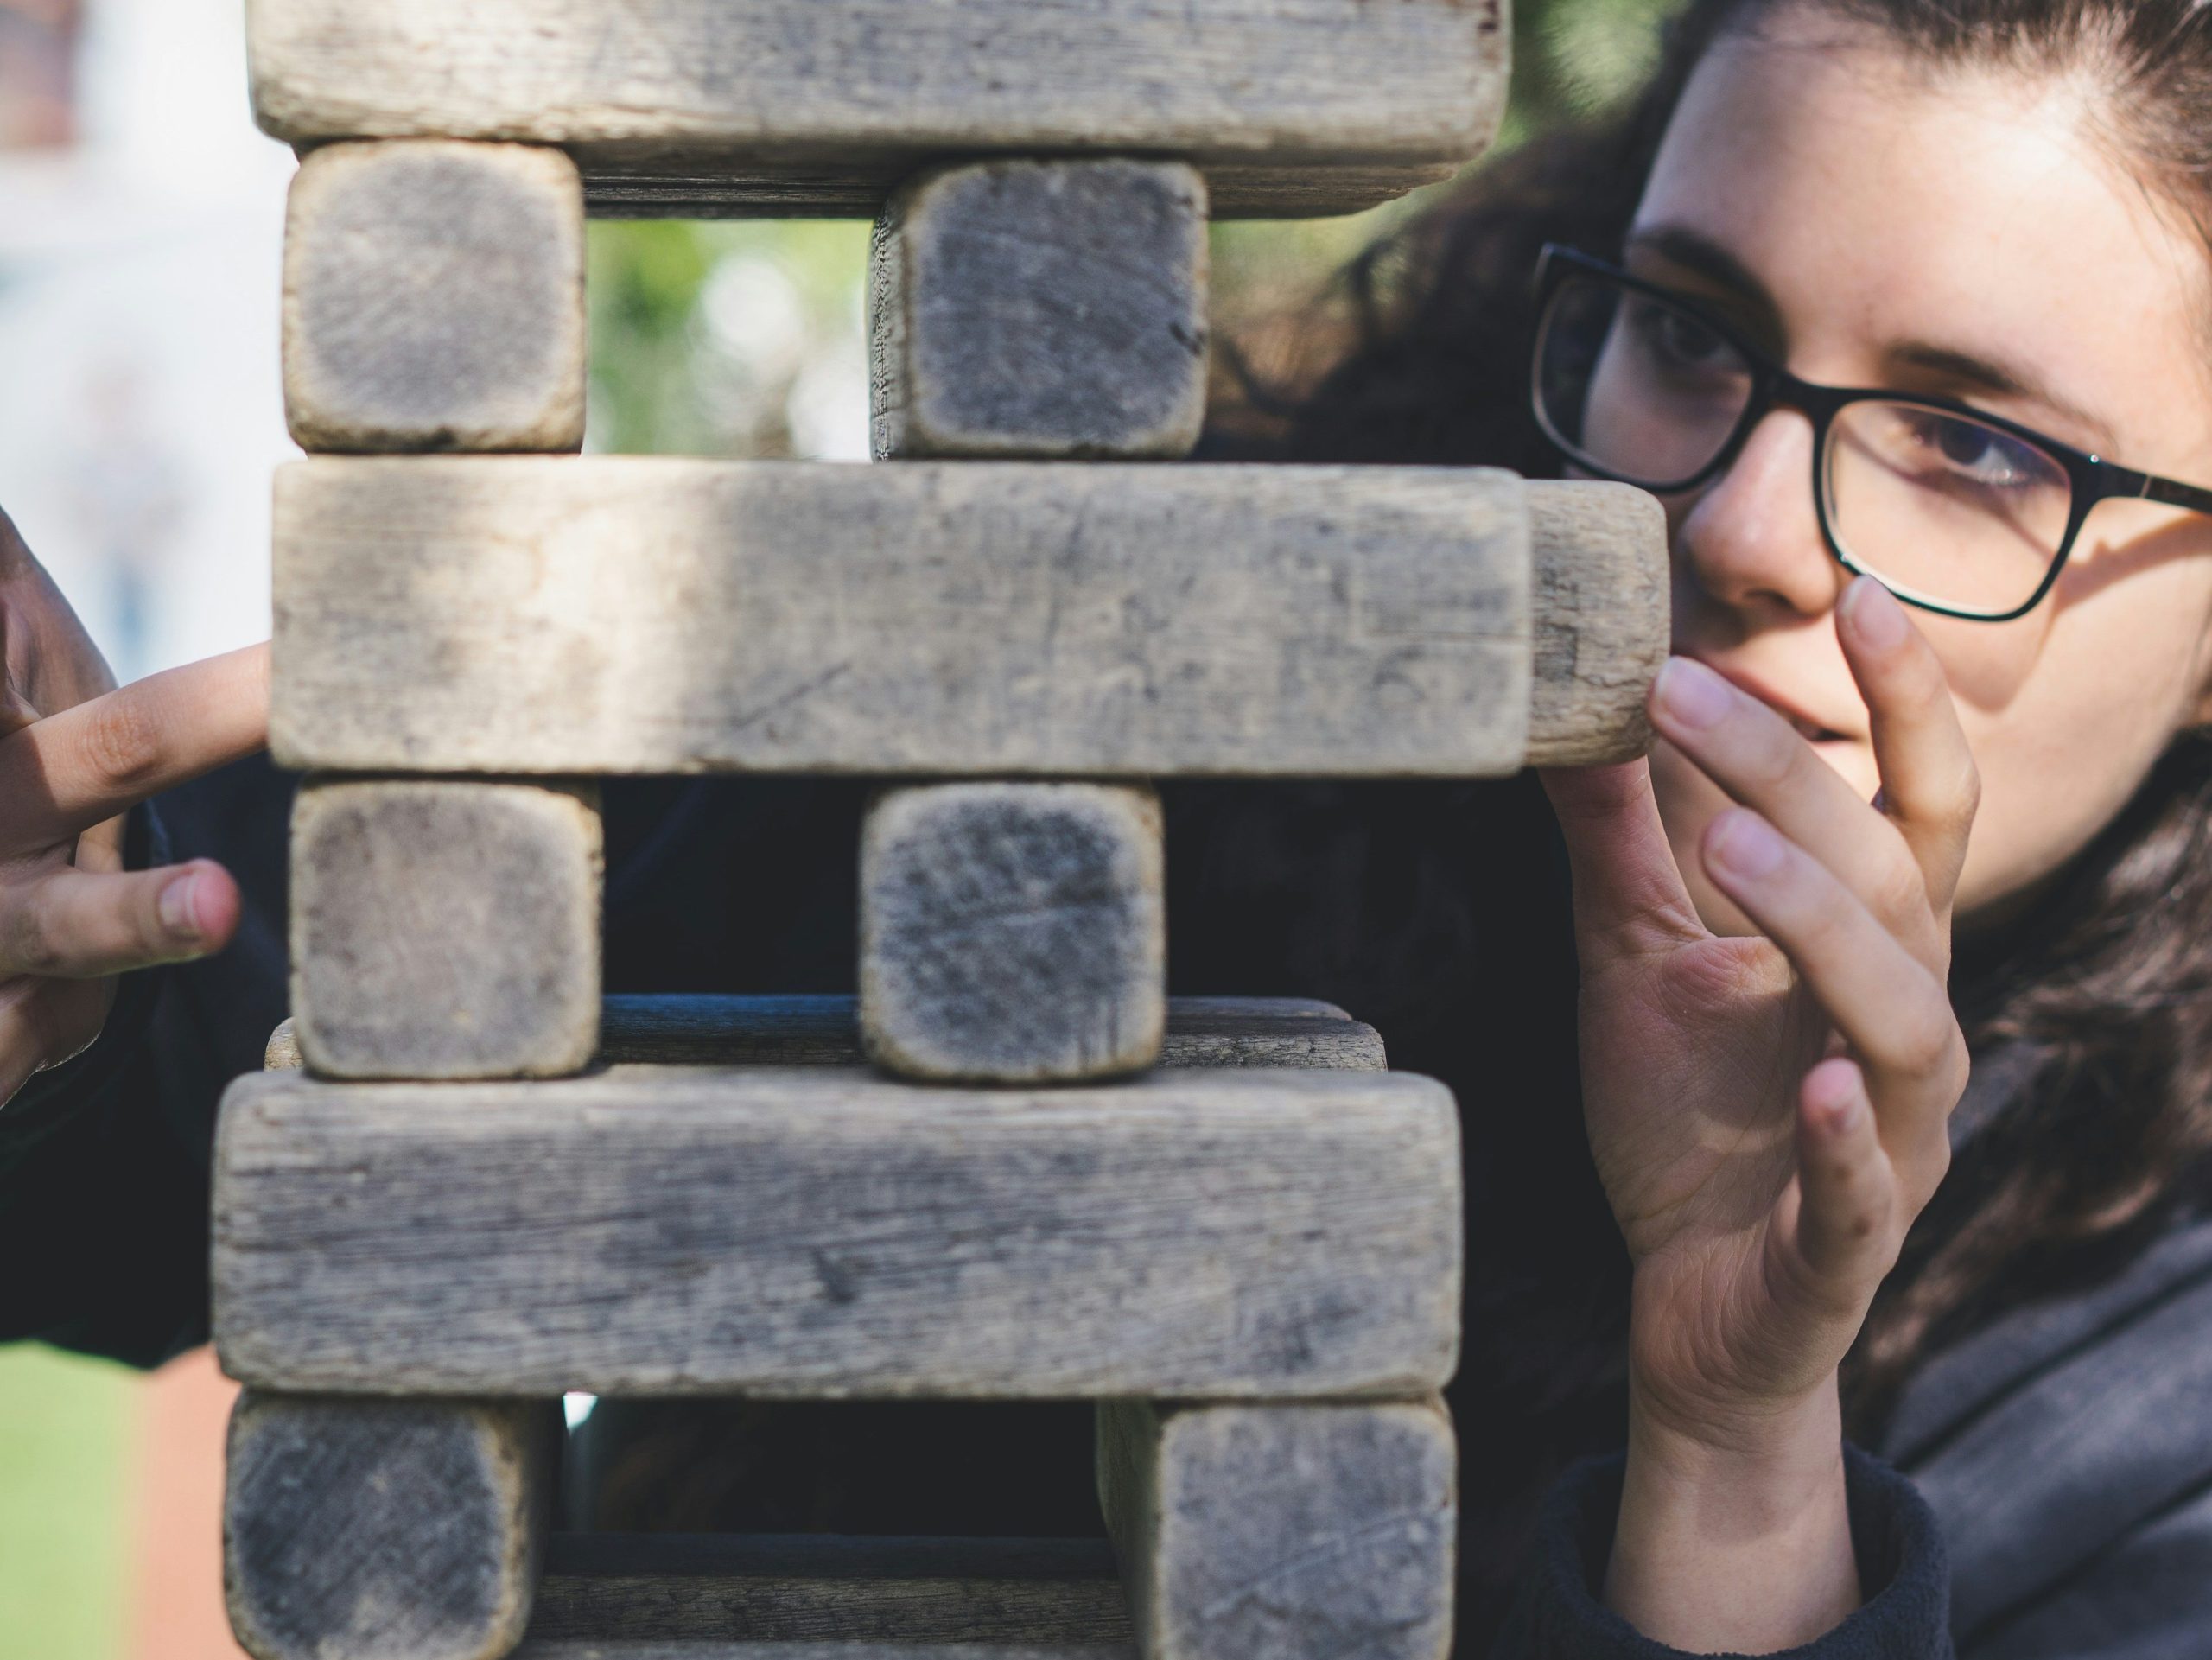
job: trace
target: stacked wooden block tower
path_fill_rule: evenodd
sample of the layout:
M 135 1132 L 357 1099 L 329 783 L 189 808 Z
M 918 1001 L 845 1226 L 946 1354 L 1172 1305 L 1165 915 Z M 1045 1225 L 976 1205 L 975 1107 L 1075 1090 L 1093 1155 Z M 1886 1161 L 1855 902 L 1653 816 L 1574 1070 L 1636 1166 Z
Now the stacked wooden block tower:
M 1535 486 L 1481 469 L 1172 467 L 1198 437 L 1206 373 L 1209 215 L 1342 213 L 1446 175 L 1487 141 L 1503 91 L 1505 19 L 1488 0 L 250 0 L 256 99 L 264 126 L 303 148 L 286 250 L 285 392 L 305 461 L 277 481 L 275 751 L 302 769 L 292 882 L 295 1034 L 224 1104 L 215 1192 L 215 1322 L 223 1364 L 248 1387 L 233 1425 L 226 1536 L 233 1624 L 259 1660 L 582 1660 L 1137 1652 L 1151 1660 L 1441 1655 L 1451 1632 L 1456 1453 L 1439 1394 L 1457 1359 L 1462 1207 L 1456 1105 L 1433 1081 L 1385 1070 L 1376 1034 L 1327 1005 L 1165 999 L 1161 824 L 1151 780 L 1174 776 L 1463 777 L 1633 754 L 1665 630 L 1663 539 L 1654 503 L 1613 486 Z M 1113 1545 L 550 1536 L 563 1392 L 640 1396 L 1071 1398 L 1099 1402 L 1099 1478 Z M 583 457 L 585 218 L 586 214 L 878 213 L 871 305 L 875 467 Z M 863 838 L 858 1000 L 601 999 L 600 776 L 718 771 L 881 775 Z

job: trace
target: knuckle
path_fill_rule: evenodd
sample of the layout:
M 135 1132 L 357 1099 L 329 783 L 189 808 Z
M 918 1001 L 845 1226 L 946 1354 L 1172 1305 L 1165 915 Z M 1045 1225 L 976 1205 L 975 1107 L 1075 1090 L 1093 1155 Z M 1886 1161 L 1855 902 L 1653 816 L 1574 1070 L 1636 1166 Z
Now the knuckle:
M 89 712 L 81 742 L 81 751 L 88 766 L 104 784 L 125 789 L 150 780 L 156 775 L 161 757 L 160 730 L 150 712 L 137 697 L 111 696 Z
M 1892 1063 L 1911 1075 L 1938 1084 L 1947 1084 L 1955 1065 L 1955 1053 L 1964 1046 L 1959 1028 L 1947 1004 L 1933 1008 L 1924 1004 L 1901 1021 L 1891 1036 Z
M 3 939 L 9 972 L 38 977 L 54 976 L 64 965 L 64 958 L 47 905 L 28 899 L 10 909 L 4 926 L 0 928 L 0 939 Z

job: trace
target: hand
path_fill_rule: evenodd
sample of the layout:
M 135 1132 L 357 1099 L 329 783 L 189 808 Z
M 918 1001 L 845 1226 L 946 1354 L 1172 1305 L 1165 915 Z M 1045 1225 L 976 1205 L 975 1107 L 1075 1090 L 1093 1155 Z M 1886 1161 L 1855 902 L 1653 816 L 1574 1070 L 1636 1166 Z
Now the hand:
M 267 724 L 267 646 L 253 647 L 156 676 L 120 690 L 78 620 L 3 514 L 0 518 L 0 1108 L 37 1072 L 70 1059 L 94 1041 L 114 1002 L 115 976 L 130 970 L 206 955 L 229 943 L 240 905 L 235 881 L 211 861 L 131 874 L 122 872 L 124 814 L 150 796 L 264 747 Z
M 1839 607 L 1838 635 L 1868 710 L 1882 787 L 1875 805 L 1861 799 L 1783 717 L 1697 663 L 1670 661 L 1652 696 L 1660 735 L 1737 804 L 1707 828 L 1697 853 L 1704 875 L 1763 932 L 1755 937 L 1718 938 L 1701 923 L 1662 827 L 1644 764 L 1546 776 L 1572 855 L 1582 983 L 1580 1031 L 1586 1119 L 1597 1167 L 1632 1257 L 1630 1460 L 1607 1597 L 1647 1634 L 1683 1647 L 1774 1650 L 1818 1635 L 1857 1603 L 1843 1496 L 1834 1376 L 1906 1232 L 1948 1167 L 1948 1116 L 1965 1086 L 1967 1053 L 1946 989 L 1953 901 L 1979 785 L 1938 661 L 1891 595 L 1862 578 Z

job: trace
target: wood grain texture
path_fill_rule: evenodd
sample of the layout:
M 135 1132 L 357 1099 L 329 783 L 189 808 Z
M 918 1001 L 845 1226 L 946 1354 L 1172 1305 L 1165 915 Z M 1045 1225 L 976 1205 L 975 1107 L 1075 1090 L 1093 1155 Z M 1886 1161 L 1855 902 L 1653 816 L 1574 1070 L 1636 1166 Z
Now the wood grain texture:
M 1151 152 L 1219 169 L 1217 209 L 1243 213 L 1354 212 L 1448 173 L 1487 145 L 1502 115 L 1509 41 L 1501 0 L 251 0 L 247 21 L 254 105 L 263 129 L 289 142 L 426 136 L 557 143 L 629 192 L 627 207 L 669 211 L 707 196 L 727 210 L 750 200 L 775 213 L 873 211 L 897 181 L 945 156 Z
M 288 1017 L 274 1029 L 264 1051 L 264 1068 L 270 1070 L 299 1070 L 305 1065 L 299 1047 L 295 1021 Z
M 1208 366 L 1208 205 L 1204 178 L 1185 164 L 1110 158 L 1052 162 L 999 160 L 925 172 L 895 194 L 873 235 L 869 302 L 873 450 L 877 457 L 1173 459 L 1189 454 L 1203 426 Z
M 285 402 L 292 436 L 307 450 L 328 452 L 575 451 L 583 443 L 587 370 L 584 210 L 582 181 L 572 161 L 557 150 L 525 146 L 418 142 L 335 145 L 308 155 L 291 186 L 285 246 L 283 318 Z
M 1646 753 L 1651 736 L 1644 697 L 1669 651 L 1671 624 L 1670 567 L 1665 512 L 1655 498 L 1632 487 L 1611 482 L 1530 482 L 1527 487 L 1535 563 L 1535 671 L 1527 759 L 1530 766 L 1609 765 Z
M 574 1534 L 554 1536 L 528 1637 L 528 1644 L 679 1643 L 715 1645 L 713 1652 L 749 1656 L 758 1644 L 881 1642 L 988 1644 L 1128 1646 L 1128 1611 L 1110 1549 L 1104 1540 L 915 1539 L 806 1536 Z
M 1166 1021 L 1165 856 L 1160 801 L 1152 791 L 1091 784 L 982 782 L 891 789 L 872 802 L 863 825 L 861 854 L 859 1006 L 862 1046 L 873 1062 L 898 1075 L 930 1081 L 1035 1083 L 1106 1078 L 1143 1070 L 1160 1059 Z
M 1400 1395 L 1439 1385 L 1456 1363 L 1461 1241 L 1457 1110 L 1442 1085 L 1408 1074 L 1281 1070 L 1157 1072 L 1128 1084 L 1046 1091 L 917 1089 L 842 1070 L 620 1069 L 535 1084 L 345 1084 L 268 1072 L 232 1084 L 218 1129 L 213 1275 L 216 1342 L 230 1375 L 263 1386 L 401 1394 L 1034 1397 Z
M 561 1429 L 557 1403 L 337 1400 L 245 1392 L 231 1420 L 224 1524 L 226 1594 L 235 1634 L 255 1660 L 500 1660 L 516 1646 L 527 1625 L 550 1516 Z
M 601 830 L 595 787 L 451 780 L 311 779 L 301 787 L 293 812 L 290 903 L 291 997 L 299 1048 L 309 1069 L 328 1077 L 454 1078 L 557 1075 L 582 1069 L 597 1047 L 601 964 Z
M 1261 1654 L 1285 1660 L 1332 1660 L 1350 1654 L 1384 1660 L 1443 1660 L 1451 1650 L 1457 1524 L 1457 1447 L 1451 1423 L 1440 1402 L 1159 1407 L 1148 1402 L 1106 1402 L 1099 1411 L 1100 1491 L 1129 1593 L 1137 1649 L 1146 1660 L 1243 1660 Z
M 310 460 L 278 472 L 272 744 L 283 763 L 353 771 L 584 774 L 753 771 L 989 776 L 1465 776 L 1513 772 L 1524 754 L 1531 656 L 1524 487 L 1510 475 L 1478 469 L 962 462 L 863 467 L 624 457 Z

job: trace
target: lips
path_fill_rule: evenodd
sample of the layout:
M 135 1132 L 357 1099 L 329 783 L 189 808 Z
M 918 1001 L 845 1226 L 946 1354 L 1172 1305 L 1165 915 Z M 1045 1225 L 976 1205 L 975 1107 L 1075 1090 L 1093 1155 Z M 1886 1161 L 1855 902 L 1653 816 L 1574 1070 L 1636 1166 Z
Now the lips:
M 1694 653 L 1687 653 L 1789 721 L 1795 730 L 1810 743 L 1856 741 L 1853 735 L 1822 723 L 1789 700 L 1736 665 L 1720 663 Z

